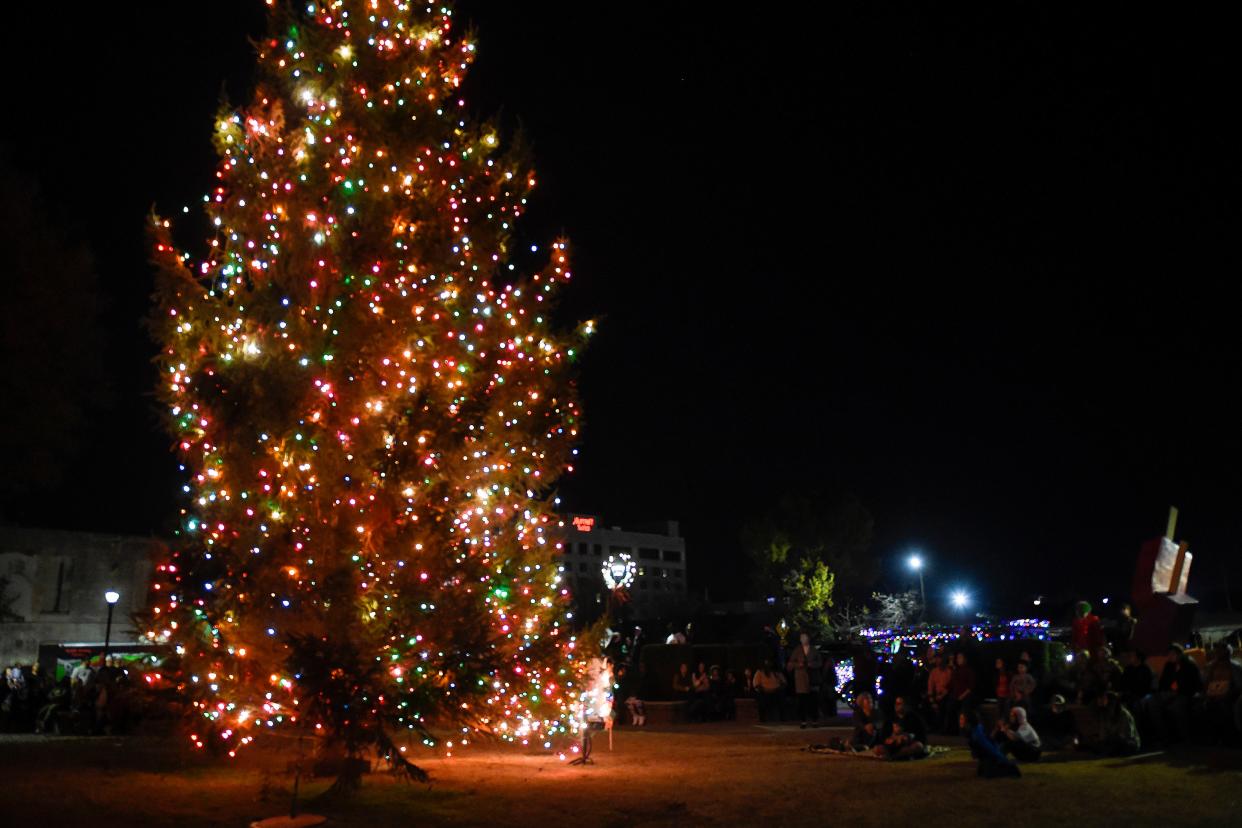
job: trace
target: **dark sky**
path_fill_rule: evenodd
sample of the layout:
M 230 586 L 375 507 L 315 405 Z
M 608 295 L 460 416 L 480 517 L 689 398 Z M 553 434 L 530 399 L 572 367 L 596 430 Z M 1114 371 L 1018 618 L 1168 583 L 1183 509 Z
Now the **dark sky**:
M 1216 9 L 1105 7 L 1057 9 L 1022 3 L 936 10 L 871 3 L 830 4 L 813 20 L 795 5 L 725 13 L 719 3 L 634 7 L 620 4 L 467 2 L 458 12 L 477 29 L 481 56 L 467 84 L 471 106 L 523 129 L 534 148 L 541 189 L 522 236 L 539 243 L 566 231 L 577 263 L 565 315 L 604 320 L 581 377 L 589 426 L 579 473 L 562 486 L 568 506 L 619 523 L 678 518 L 689 541 L 692 582 L 720 597 L 740 594 L 738 528 L 785 492 L 854 491 L 876 516 L 876 551 L 898 585 L 900 552 L 917 545 L 930 559 L 929 592 L 960 583 L 997 602 L 1045 591 L 1125 592 L 1139 542 L 1158 533 L 1173 502 L 1197 557 L 1191 591 L 1209 592 L 1237 560 L 1242 527 L 1242 384 L 1236 283 L 1240 268 L 1236 21 Z M 90 247 L 103 299 L 110 406 L 97 416 L 72 477 L 46 499 L 11 498 L 4 517 L 15 522 L 144 533 L 161 530 L 176 511 L 178 480 L 150 399 L 152 347 L 140 326 L 151 285 L 142 226 L 152 204 L 168 215 L 197 202 L 212 180 L 211 123 L 219 95 L 245 101 L 252 67 L 247 38 L 263 31 L 261 1 L 97 5 L 11 9 L 13 40 L 5 50 L 5 180 L 34 182 L 58 239 Z

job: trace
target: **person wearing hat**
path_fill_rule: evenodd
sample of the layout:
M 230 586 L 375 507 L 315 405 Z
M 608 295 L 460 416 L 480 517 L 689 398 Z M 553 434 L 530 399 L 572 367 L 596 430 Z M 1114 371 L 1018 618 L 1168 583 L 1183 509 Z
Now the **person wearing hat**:
M 1072 749 L 1076 747 L 1078 742 L 1077 726 L 1073 713 L 1066 708 L 1066 699 L 1060 693 L 1051 697 L 1049 709 L 1040 728 L 1044 735 L 1042 741 L 1044 748 L 1049 750 Z

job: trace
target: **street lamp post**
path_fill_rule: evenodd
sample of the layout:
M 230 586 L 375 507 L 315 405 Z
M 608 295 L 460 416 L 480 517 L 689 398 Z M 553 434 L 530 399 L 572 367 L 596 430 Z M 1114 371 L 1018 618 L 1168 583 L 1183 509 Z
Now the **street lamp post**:
M 926 612 L 926 600 L 923 569 L 923 560 L 921 555 L 913 554 L 908 559 L 908 565 L 917 572 L 919 576 L 921 605 L 920 608 L 920 620 L 925 620 Z
M 106 625 L 103 657 L 105 664 L 109 654 L 110 642 L 110 634 L 114 608 L 120 596 L 118 592 L 114 590 L 109 590 L 105 592 L 105 600 L 107 604 L 108 610 Z

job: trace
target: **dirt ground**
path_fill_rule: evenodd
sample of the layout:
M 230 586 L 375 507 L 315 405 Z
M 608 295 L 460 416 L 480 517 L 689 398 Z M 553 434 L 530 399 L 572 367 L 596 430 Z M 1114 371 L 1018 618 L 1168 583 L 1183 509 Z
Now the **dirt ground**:
M 367 777 L 362 791 L 349 803 L 313 802 L 326 781 L 302 786 L 308 809 L 331 816 L 330 825 L 377 827 L 392 825 L 620 826 L 831 825 L 886 825 L 932 822 L 947 825 L 1242 825 L 1242 751 L 1190 751 L 1126 760 L 1063 757 L 1025 767 L 1022 780 L 978 780 L 967 752 L 959 746 L 945 756 L 914 763 L 892 763 L 813 754 L 803 748 L 847 731 L 721 723 L 643 731 L 617 730 L 611 752 L 603 735 L 595 739 L 595 765 L 573 768 L 550 756 L 497 747 L 467 749 L 450 758 L 423 758 L 421 763 L 433 776 L 431 785 L 410 785 L 380 773 Z M 243 826 L 255 819 L 287 812 L 292 779 L 286 772 L 291 748 L 255 749 L 236 760 L 212 761 L 182 752 L 177 744 L 149 739 L 47 739 L 0 737 L 0 808 L 8 825 Z

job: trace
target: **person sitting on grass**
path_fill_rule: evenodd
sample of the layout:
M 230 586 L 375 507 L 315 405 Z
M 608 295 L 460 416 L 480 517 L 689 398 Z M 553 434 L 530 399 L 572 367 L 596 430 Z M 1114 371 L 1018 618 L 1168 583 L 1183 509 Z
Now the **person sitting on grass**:
M 927 729 L 924 721 L 912 704 L 908 702 L 906 697 L 898 696 L 894 704 L 894 718 L 882 744 L 876 746 L 875 751 L 877 756 L 895 760 L 900 760 L 924 758 L 927 754 Z
M 1025 660 L 1018 660 L 1016 667 L 1016 672 L 1009 681 L 1009 705 L 1021 707 L 1029 712 L 1033 695 L 1037 688 L 1037 683 L 1034 677 L 1030 672 L 1029 661 Z
M 849 747 L 857 752 L 873 748 L 883 740 L 883 715 L 870 693 L 864 692 L 857 697 L 853 717 L 855 724 L 854 731 L 848 743 Z
M 966 709 L 959 715 L 959 727 L 966 735 L 966 739 L 972 755 L 977 761 L 977 775 L 984 778 L 1020 777 L 1021 773 L 1017 765 L 1007 757 L 987 735 L 976 711 L 972 709 Z
M 1214 645 L 1211 658 L 1204 671 L 1205 693 L 1196 706 L 1196 715 L 1201 729 L 1212 743 L 1230 740 L 1238 735 L 1236 718 L 1242 698 L 1242 667 L 1233 661 L 1233 648 L 1226 642 L 1222 641 Z
M 1053 750 L 1072 749 L 1076 747 L 1078 743 L 1077 725 L 1073 713 L 1065 708 L 1066 700 L 1061 694 L 1056 694 L 1051 697 L 1049 709 L 1042 720 L 1041 729 L 1045 732 L 1041 743 L 1044 749 Z
M 1036 762 L 1041 756 L 1041 741 L 1037 733 L 1027 720 L 1027 713 L 1025 709 L 1016 706 L 1009 709 L 1008 720 L 999 720 L 995 732 L 995 740 L 1003 753 L 1013 756 L 1018 762 Z
M 754 675 L 753 688 L 757 703 L 760 720 L 764 722 L 781 719 L 781 705 L 785 683 L 784 674 L 775 670 L 772 660 L 768 659 Z
M 1138 752 L 1141 746 L 1141 741 L 1133 715 L 1120 701 L 1118 694 L 1111 691 L 1096 697 L 1096 716 L 1093 732 L 1086 734 L 1082 741 L 1082 749 L 1107 756 L 1121 756 L 1132 755 Z
M 1149 723 L 1153 726 L 1157 741 L 1166 743 L 1171 740 L 1185 741 L 1189 738 L 1190 724 L 1190 712 L 1192 701 L 1202 690 L 1202 679 L 1198 666 L 1179 645 L 1172 645 L 1168 651 L 1168 656 L 1160 677 L 1157 692 L 1147 697 L 1144 703 Z

